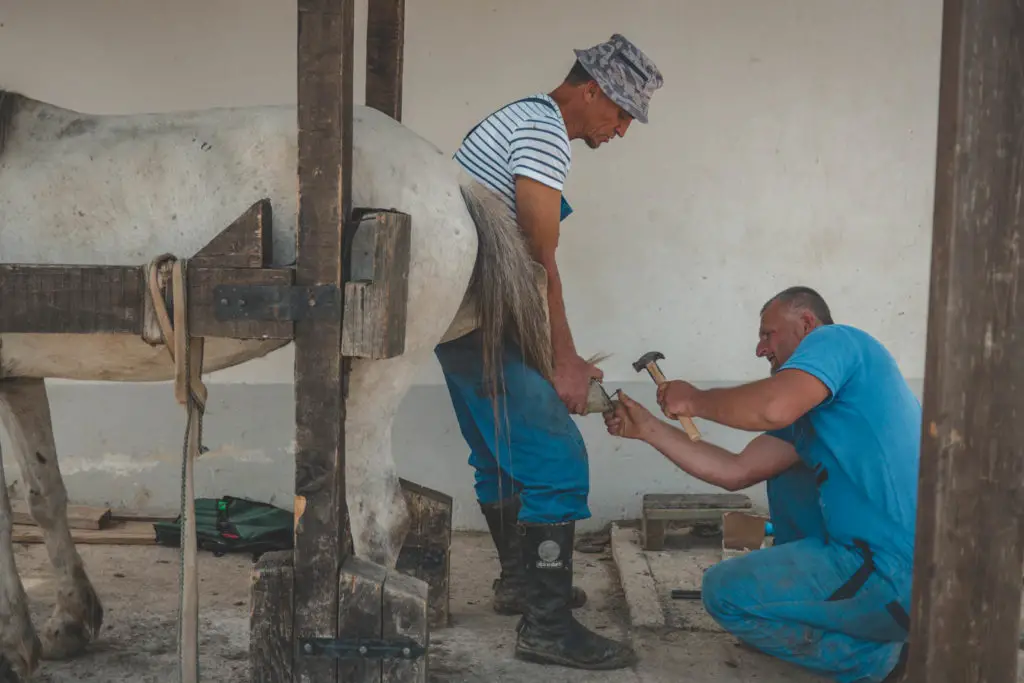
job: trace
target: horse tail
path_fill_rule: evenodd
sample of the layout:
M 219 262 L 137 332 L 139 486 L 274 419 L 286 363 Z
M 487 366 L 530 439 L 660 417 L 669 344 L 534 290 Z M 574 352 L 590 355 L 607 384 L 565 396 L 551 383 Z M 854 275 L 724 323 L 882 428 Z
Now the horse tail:
M 553 372 L 553 357 L 550 340 L 546 294 L 538 287 L 541 266 L 532 258 L 525 239 L 513 214 L 497 194 L 474 179 L 463 180 L 460 188 L 465 202 L 477 229 L 478 237 L 477 255 L 468 293 L 475 300 L 480 323 L 485 387 L 492 399 L 496 398 L 502 379 L 499 360 L 503 355 L 506 338 L 518 344 L 525 363 L 550 380 Z

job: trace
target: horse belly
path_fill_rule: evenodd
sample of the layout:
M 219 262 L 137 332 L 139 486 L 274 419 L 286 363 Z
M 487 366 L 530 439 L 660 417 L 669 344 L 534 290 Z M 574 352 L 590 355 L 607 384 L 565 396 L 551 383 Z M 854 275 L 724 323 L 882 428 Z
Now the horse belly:
M 164 345 L 151 345 L 136 335 L 118 334 L 0 334 L 0 377 L 25 377 L 79 380 L 140 382 L 173 380 L 175 375 L 174 363 Z M 289 342 L 280 340 L 251 340 L 213 338 L 204 340 L 203 372 L 213 372 L 264 356 Z

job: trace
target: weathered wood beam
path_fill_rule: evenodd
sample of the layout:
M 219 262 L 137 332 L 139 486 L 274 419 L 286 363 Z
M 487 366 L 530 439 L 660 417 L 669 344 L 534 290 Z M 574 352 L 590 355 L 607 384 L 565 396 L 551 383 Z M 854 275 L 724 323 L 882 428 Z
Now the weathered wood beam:
M 146 280 L 145 269 L 141 267 L 115 266 L 2 264 L 0 268 L 0 333 L 116 333 L 141 334 L 144 323 Z
M 428 622 L 430 627 L 444 628 L 450 624 L 450 577 L 452 512 L 453 502 L 451 496 L 404 479 L 399 479 L 410 518 L 409 531 L 404 541 L 396 563 L 396 570 L 424 581 L 428 587 Z
M 408 279 L 411 238 L 411 220 L 409 215 L 395 211 L 370 211 L 353 222 L 355 233 L 352 238 L 349 259 L 350 267 L 345 289 L 342 352 L 345 356 L 376 359 L 392 358 L 404 354 L 407 313 Z
M 1020 0 L 945 0 L 943 19 L 936 178 L 915 569 L 907 679 L 915 683 L 1009 683 L 1016 681 L 1021 588 L 1024 463 L 1024 421 L 1021 408 L 1024 385 L 1024 298 L 1021 256 L 1024 229 L 1024 4 Z
M 293 281 L 293 270 L 286 268 L 234 268 L 196 267 L 190 262 L 188 281 L 189 328 L 193 337 L 222 337 L 240 339 L 271 339 L 290 340 L 293 336 L 293 323 L 288 320 L 242 319 L 237 318 L 223 319 L 218 310 L 230 309 L 234 313 L 245 307 L 244 297 L 228 297 L 218 292 L 224 288 L 260 286 L 279 287 L 289 287 Z
M 338 661 L 330 657 L 314 657 L 302 652 L 302 638 L 339 638 L 339 581 L 341 566 L 350 549 L 344 475 L 344 378 L 346 367 L 341 354 L 342 315 L 302 319 L 294 323 L 296 430 L 294 586 L 294 649 L 293 680 L 332 683 L 338 680 Z M 352 123 L 352 92 L 354 21 L 354 0 L 298 0 L 297 70 L 298 88 L 298 222 L 296 284 L 300 286 L 343 288 L 341 251 L 345 226 L 351 211 Z
M 208 267 L 261 268 L 268 267 L 272 261 L 272 209 L 269 199 L 262 199 L 254 204 L 191 258 L 189 263 L 198 267 Z
M 293 641 L 293 617 L 292 613 L 294 576 L 292 550 L 265 552 L 254 565 L 250 587 L 250 607 L 251 611 L 249 648 L 250 666 L 249 683 L 284 683 L 292 680 L 294 652 Z
M 383 112 L 401 122 L 402 114 L 405 22 L 405 0 L 368 0 L 366 72 L 365 99 L 367 105 Z

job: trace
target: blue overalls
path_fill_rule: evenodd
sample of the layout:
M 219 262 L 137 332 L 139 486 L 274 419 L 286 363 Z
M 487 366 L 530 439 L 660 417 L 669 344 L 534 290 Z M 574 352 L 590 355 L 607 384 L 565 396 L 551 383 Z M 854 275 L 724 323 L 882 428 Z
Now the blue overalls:
M 588 519 L 589 467 L 586 445 L 570 413 L 550 382 L 524 363 L 520 350 L 513 342 L 506 340 L 503 364 L 505 391 L 499 395 L 497 426 L 493 406 L 483 387 L 483 360 L 480 330 L 437 346 L 435 354 L 441 366 L 461 432 L 470 449 L 469 464 L 475 468 L 475 492 L 480 504 L 496 503 L 519 494 L 521 506 L 518 521 L 533 524 L 551 524 Z M 560 220 L 565 220 L 573 211 L 562 196 Z M 539 98 L 524 98 L 547 106 L 551 103 Z
M 725 630 L 759 650 L 843 683 L 882 681 L 895 666 L 908 635 L 917 493 L 921 408 L 887 349 L 867 334 L 850 326 L 828 325 L 809 333 L 783 368 L 799 368 L 821 379 L 831 391 L 829 398 L 791 426 L 770 434 L 795 445 L 802 462 L 766 483 L 770 512 L 775 531 L 775 546 L 721 562 L 706 571 L 702 588 L 705 608 Z

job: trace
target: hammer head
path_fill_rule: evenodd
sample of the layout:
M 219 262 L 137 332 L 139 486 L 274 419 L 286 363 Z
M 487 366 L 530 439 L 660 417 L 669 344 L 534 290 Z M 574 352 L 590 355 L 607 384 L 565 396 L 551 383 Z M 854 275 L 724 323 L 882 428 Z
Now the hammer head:
M 663 354 L 657 351 L 650 351 L 641 356 L 639 359 L 632 364 L 635 371 L 639 372 L 645 369 L 651 363 L 665 358 Z

